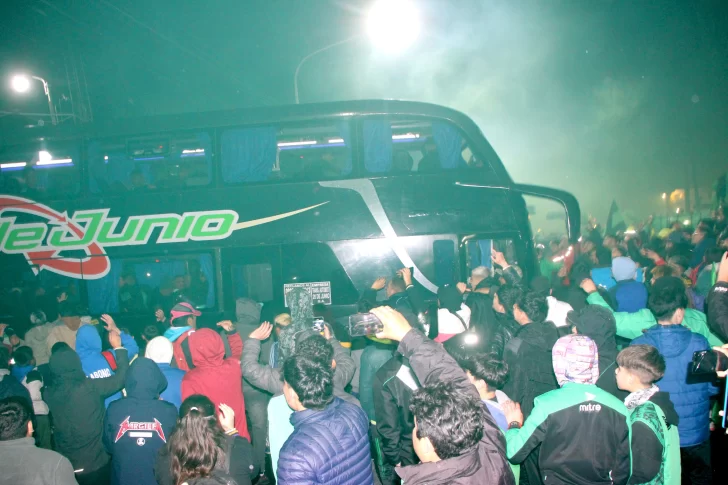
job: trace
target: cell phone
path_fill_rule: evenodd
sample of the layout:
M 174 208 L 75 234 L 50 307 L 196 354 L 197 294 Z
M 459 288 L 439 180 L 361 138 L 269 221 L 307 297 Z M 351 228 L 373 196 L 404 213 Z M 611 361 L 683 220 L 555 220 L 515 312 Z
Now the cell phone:
M 382 331 L 384 327 L 381 321 L 374 315 L 370 313 L 358 313 L 349 316 L 349 334 L 353 337 L 374 335 Z
M 721 353 L 711 349 L 709 350 L 694 352 L 693 356 L 691 369 L 693 374 L 714 374 L 719 371 L 725 371 L 728 367 L 728 357 Z
M 314 332 L 320 333 L 324 331 L 325 324 L 325 320 L 323 318 L 319 317 L 314 317 L 313 322 L 311 327 Z

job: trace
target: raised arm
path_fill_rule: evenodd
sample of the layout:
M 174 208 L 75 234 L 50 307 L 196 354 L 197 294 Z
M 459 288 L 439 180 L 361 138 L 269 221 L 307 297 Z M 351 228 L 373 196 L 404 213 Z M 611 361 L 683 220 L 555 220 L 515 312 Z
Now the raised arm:
M 261 365 L 258 361 L 261 345 L 261 340 L 269 339 L 272 329 L 272 324 L 265 322 L 252 333 L 242 349 L 241 368 L 243 376 L 248 382 L 254 386 L 274 394 L 280 394 L 283 389 L 279 371 L 268 366 Z

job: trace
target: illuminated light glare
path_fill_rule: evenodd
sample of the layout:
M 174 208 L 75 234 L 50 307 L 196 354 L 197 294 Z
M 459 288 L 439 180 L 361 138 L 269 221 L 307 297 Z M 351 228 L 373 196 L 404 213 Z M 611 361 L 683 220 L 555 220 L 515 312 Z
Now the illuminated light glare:
M 334 139 L 329 139 L 328 142 L 330 144 L 343 143 L 345 142 L 343 138 L 332 138 Z
M 203 148 L 199 148 L 197 149 L 186 149 L 182 151 L 182 154 L 190 154 L 201 153 L 205 153 L 205 151 Z
M 379 49 L 388 53 L 398 53 L 408 48 L 418 37 L 420 30 L 419 14 L 412 0 L 378 0 L 368 14 L 367 31 L 372 43 Z
M 52 158 L 51 154 L 47 151 L 39 151 L 38 158 L 39 162 L 46 162 L 52 160 Z
M 147 277 L 151 277 L 151 273 L 149 272 L 147 272 L 146 275 Z
M 109 160 L 109 156 L 107 155 L 105 155 L 104 158 L 104 160 L 108 161 Z
M 661 196 L 664 201 L 667 197 L 667 194 L 665 193 L 663 193 L 662 196 Z
M 308 140 L 307 141 L 289 142 L 285 142 L 279 143 L 276 145 L 280 148 L 281 147 L 289 147 L 302 146 L 313 145 L 317 144 L 317 141 L 313 140 Z
M 401 140 L 416 139 L 420 138 L 420 134 L 408 133 L 407 134 L 403 134 L 395 135 L 392 136 L 392 140 Z
M 689 219 L 685 219 L 683 222 L 683 225 L 687 226 L 690 225 L 690 221 Z
M 679 214 L 680 212 L 680 208 L 677 208 L 676 210 L 676 214 Z
M 2 169 L 17 168 L 22 168 L 26 166 L 26 162 L 14 162 L 10 163 L 0 164 L 0 168 Z
M 477 335 L 473 333 L 468 333 L 464 338 L 464 343 L 467 345 L 473 345 L 477 344 L 479 340 Z
M 635 230 L 629 230 L 625 231 L 625 234 L 633 235 L 637 233 Z
M 66 159 L 46 160 L 44 160 L 38 161 L 37 165 L 40 166 L 48 166 L 55 165 L 68 164 L 72 164 L 73 160 L 69 158 Z
M 26 76 L 21 75 L 17 75 L 12 78 L 11 83 L 12 87 L 16 92 L 23 93 L 27 92 L 30 88 L 31 84 L 30 79 Z

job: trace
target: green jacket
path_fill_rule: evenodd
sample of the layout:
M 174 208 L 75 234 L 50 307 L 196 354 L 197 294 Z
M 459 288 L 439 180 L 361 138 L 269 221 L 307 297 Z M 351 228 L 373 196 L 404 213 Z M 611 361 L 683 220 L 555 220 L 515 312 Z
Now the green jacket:
M 630 428 L 627 419 L 627 410 L 622 401 L 594 385 L 567 383 L 560 388 L 546 393 L 536 398 L 533 411 L 520 429 L 511 429 L 506 432 L 507 456 L 512 463 L 521 463 L 532 451 L 540 446 L 539 461 L 542 482 L 552 484 L 584 484 L 625 485 L 631 474 L 630 443 Z
M 614 312 L 598 292 L 594 292 L 588 296 L 587 301 L 591 304 L 603 306 L 613 312 L 616 321 L 617 335 L 624 338 L 633 339 L 642 335 L 643 331 L 658 324 L 650 309 L 644 309 L 634 313 L 620 312 Z M 707 339 L 711 346 L 720 346 L 724 343 L 708 329 L 705 313 L 689 308 L 685 310 L 685 314 L 682 324 L 692 331 L 701 335 Z
M 679 434 L 677 426 L 668 426 L 665 413 L 657 404 L 651 401 L 646 402 L 632 410 L 629 415 L 629 423 L 632 428 L 638 422 L 643 424 L 653 432 L 663 448 L 662 461 L 658 474 L 651 481 L 642 483 L 638 485 L 681 485 L 681 463 Z

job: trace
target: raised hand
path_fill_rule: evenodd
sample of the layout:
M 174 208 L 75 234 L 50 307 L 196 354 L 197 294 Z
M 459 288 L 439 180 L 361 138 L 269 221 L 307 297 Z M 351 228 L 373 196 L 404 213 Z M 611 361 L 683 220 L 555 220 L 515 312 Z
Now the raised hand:
M 269 322 L 263 322 L 260 326 L 249 335 L 249 338 L 256 339 L 261 341 L 265 340 L 270 337 L 273 327 Z
M 235 429 L 235 413 L 233 409 L 229 406 L 225 404 L 221 403 L 218 407 L 220 411 L 218 415 L 218 419 L 220 424 L 222 428 L 225 432 Z
M 387 281 L 386 277 L 378 277 L 374 282 L 371 287 L 372 290 L 378 291 L 382 290 L 386 285 Z
M 388 339 L 397 341 L 401 341 L 404 337 L 411 329 L 411 327 L 409 323 L 403 315 L 397 311 L 389 307 L 378 307 L 373 309 L 369 312 L 376 316 L 382 323 L 384 327 L 382 331 L 376 334 L 376 337 L 382 339 Z
M 503 253 L 496 250 L 493 250 L 491 256 L 492 262 L 504 268 L 509 265 L 508 264 Z
M 406 267 L 399 270 L 398 273 L 402 278 L 403 279 L 406 286 L 410 286 L 412 283 L 412 272 L 410 268 Z
M 222 327 L 225 331 L 230 332 L 232 332 L 235 328 L 233 323 L 229 320 L 225 320 L 217 323 L 217 326 Z
M 113 350 L 122 347 L 121 336 L 117 328 L 109 331 L 108 336 L 109 343 Z
M 115 322 L 111 316 L 107 314 L 102 314 L 101 319 L 106 325 L 105 324 L 105 329 L 109 332 L 110 332 L 114 331 L 119 332 L 119 330 L 115 323 Z
M 589 278 L 587 278 L 581 281 L 580 286 L 585 292 L 589 294 L 593 293 L 597 291 L 597 288 L 593 280 Z

